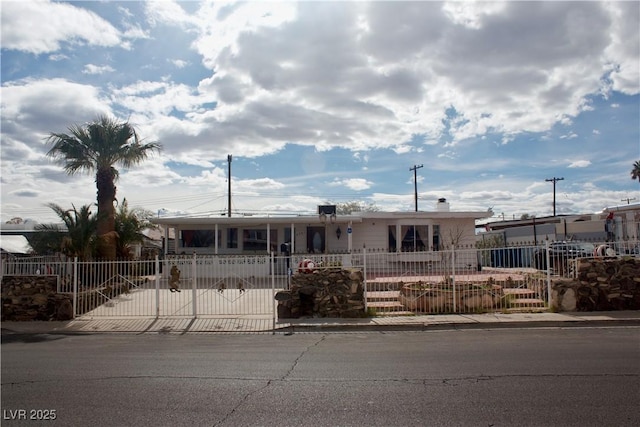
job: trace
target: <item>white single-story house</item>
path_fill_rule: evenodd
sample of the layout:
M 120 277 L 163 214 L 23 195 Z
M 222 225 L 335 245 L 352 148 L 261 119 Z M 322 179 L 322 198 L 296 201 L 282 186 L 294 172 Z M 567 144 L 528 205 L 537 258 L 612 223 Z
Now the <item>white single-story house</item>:
M 435 211 L 401 212 L 359 212 L 348 215 L 337 215 L 335 205 L 318 206 L 318 215 L 275 216 L 168 217 L 156 218 L 151 221 L 164 229 L 164 236 L 176 235 L 171 244 L 164 244 L 164 254 L 216 254 L 225 255 L 306 254 L 352 253 L 363 249 L 390 252 L 438 251 L 452 246 L 472 248 L 475 243 L 475 221 L 492 216 L 491 211 L 463 212 L 451 211 L 445 199 L 439 199 Z

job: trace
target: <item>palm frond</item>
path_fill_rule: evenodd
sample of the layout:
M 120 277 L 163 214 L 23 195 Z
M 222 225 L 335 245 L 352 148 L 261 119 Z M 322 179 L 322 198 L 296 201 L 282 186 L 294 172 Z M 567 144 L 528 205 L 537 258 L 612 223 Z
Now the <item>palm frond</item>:
M 632 180 L 636 180 L 636 179 L 640 181 L 640 160 L 635 162 L 634 161 L 633 167 L 631 171 L 631 178 Z

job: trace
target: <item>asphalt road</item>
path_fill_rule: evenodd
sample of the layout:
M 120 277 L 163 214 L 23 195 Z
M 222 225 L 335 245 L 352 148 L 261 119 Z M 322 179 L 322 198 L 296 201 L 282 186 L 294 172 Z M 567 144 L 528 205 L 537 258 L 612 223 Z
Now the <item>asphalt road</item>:
M 27 425 L 99 426 L 509 426 L 639 426 L 640 422 L 640 327 L 590 328 L 585 327 L 411 332 L 313 333 L 285 335 L 2 335 L 2 426 Z M 37 422 L 29 418 L 55 418 Z

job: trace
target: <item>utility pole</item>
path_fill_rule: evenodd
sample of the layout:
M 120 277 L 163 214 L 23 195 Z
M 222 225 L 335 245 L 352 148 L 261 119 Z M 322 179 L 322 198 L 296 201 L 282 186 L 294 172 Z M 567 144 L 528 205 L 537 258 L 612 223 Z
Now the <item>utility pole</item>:
M 547 182 L 553 182 L 553 215 L 555 218 L 556 214 L 556 182 L 559 181 L 564 180 L 563 176 L 559 178 L 553 177 L 553 178 L 544 180 Z
M 416 213 L 418 210 L 418 203 L 417 182 L 417 169 L 418 169 L 423 167 L 422 163 L 421 165 L 415 165 L 409 170 L 414 172 L 414 190 L 415 208 Z
M 231 217 L 231 169 L 232 155 L 229 154 L 227 158 L 228 164 L 228 217 Z
M 633 201 L 637 199 L 635 198 L 628 198 L 620 200 L 623 201 L 627 201 L 627 204 L 630 204 L 630 201 Z

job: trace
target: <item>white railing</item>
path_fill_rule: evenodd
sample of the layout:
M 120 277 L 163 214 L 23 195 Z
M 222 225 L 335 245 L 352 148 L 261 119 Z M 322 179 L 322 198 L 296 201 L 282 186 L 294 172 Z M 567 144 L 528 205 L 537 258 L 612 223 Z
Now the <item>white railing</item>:
M 58 292 L 72 294 L 75 315 L 91 317 L 168 316 L 192 318 L 199 317 L 232 317 L 271 316 L 275 319 L 274 295 L 278 290 L 289 289 L 291 275 L 323 268 L 353 268 L 362 270 L 365 278 L 366 307 L 370 315 L 400 315 L 426 313 L 472 313 L 492 311 L 542 310 L 550 306 L 550 283 L 553 276 L 571 277 L 575 272 L 572 267 L 576 258 L 610 256 L 639 256 L 638 246 L 631 243 L 600 243 L 578 250 L 569 246 L 546 242 L 542 245 L 526 245 L 501 248 L 450 248 L 442 251 L 389 253 L 364 249 L 351 254 L 293 255 L 289 257 L 261 255 L 245 256 L 200 255 L 168 257 L 164 259 L 102 262 L 40 258 L 2 259 L 2 275 L 58 275 Z M 171 274 L 172 266 L 179 270 L 178 277 Z

